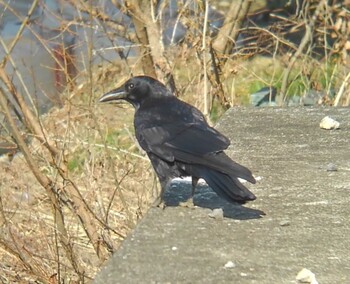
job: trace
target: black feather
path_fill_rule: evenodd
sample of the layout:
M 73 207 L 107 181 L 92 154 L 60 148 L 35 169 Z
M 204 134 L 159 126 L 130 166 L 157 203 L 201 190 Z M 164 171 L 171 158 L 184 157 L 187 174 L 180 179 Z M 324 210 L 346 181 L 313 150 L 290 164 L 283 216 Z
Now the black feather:
M 203 115 L 199 110 L 171 95 L 170 91 L 160 82 L 150 77 L 144 76 L 138 76 L 130 79 L 121 87 L 108 93 L 100 98 L 101 102 L 107 101 L 126 100 L 134 106 L 136 110 L 134 120 L 135 134 L 140 145 L 147 153 L 158 176 L 161 183 L 163 193 L 168 183 L 175 177 L 184 176 L 191 176 L 195 179 L 203 178 L 214 191 L 221 197 L 229 201 L 243 202 L 256 199 L 255 197 L 237 178 L 242 178 L 254 184 L 255 180 L 249 169 L 233 161 L 223 152 L 230 144 L 229 140 L 215 129 L 209 126 Z

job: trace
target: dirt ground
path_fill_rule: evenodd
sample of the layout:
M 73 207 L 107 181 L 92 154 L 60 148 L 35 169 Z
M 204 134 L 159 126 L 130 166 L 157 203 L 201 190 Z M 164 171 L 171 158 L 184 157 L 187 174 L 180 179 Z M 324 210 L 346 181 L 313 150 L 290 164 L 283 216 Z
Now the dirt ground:
M 170 206 L 164 209 L 152 208 L 96 277 L 94 283 L 262 283 L 297 283 L 296 276 L 303 267 L 313 272 L 319 283 L 350 283 L 350 256 L 348 250 L 350 246 L 350 204 L 350 110 L 346 108 L 270 108 L 266 109 L 240 108 L 233 108 L 221 118 L 218 128 L 231 139 L 232 145 L 228 152 L 234 159 L 250 168 L 259 181 L 250 187 L 259 199 L 243 206 L 227 204 L 203 185 L 197 191 L 194 201 L 198 207 L 191 209 L 177 206 L 178 202 L 186 199 L 190 192 L 190 184 L 175 182 L 167 194 L 167 202 Z M 327 114 L 340 122 L 340 130 L 324 130 L 319 127 L 320 120 Z M 215 208 L 223 208 L 225 218 L 211 218 L 207 215 Z

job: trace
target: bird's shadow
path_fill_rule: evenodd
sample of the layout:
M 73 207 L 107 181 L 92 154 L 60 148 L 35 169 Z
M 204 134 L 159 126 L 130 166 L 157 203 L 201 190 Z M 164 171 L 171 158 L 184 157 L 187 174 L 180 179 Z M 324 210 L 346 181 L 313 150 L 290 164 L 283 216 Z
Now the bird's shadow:
M 255 219 L 262 218 L 263 215 L 267 215 L 263 211 L 246 207 L 242 204 L 238 203 L 231 203 L 219 197 L 211 188 L 206 185 L 197 185 L 196 188 L 195 194 L 193 198 L 193 202 L 195 206 L 212 209 L 222 208 L 224 213 L 224 217 L 233 219 L 242 220 Z M 181 202 L 186 202 L 191 196 L 192 186 L 191 188 L 191 183 L 181 182 L 175 182 L 173 181 L 166 191 L 163 197 L 164 202 L 166 206 L 179 206 Z

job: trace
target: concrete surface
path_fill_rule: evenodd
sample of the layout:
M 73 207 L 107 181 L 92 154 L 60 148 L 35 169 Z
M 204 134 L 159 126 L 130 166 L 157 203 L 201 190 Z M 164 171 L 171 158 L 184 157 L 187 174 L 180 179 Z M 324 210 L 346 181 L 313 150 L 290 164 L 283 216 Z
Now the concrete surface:
M 231 139 L 232 144 L 228 152 L 235 160 L 251 168 L 255 176 L 260 179 L 256 185 L 249 186 L 259 199 L 243 206 L 226 204 L 203 184 L 197 191 L 194 201 L 199 207 L 193 209 L 175 206 L 190 194 L 190 184 L 175 182 L 165 197 L 169 206 L 164 209 L 152 208 L 96 277 L 94 283 L 262 283 L 296 283 L 295 276 L 304 267 L 312 271 L 320 284 L 332 283 L 350 283 L 350 109 L 320 108 L 292 108 L 288 109 L 268 108 L 230 109 L 220 121 L 218 128 Z M 338 130 L 323 130 L 319 128 L 319 121 L 327 114 L 339 121 L 342 127 Z M 226 217 L 222 219 L 213 219 L 208 216 L 212 208 L 223 208 Z M 224 267 L 230 260 L 232 268 Z

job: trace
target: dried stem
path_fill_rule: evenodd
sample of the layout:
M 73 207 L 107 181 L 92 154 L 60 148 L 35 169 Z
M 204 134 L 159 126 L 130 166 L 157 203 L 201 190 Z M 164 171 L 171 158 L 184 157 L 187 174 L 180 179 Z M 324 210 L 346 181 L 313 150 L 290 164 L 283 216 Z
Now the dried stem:
M 45 189 L 47 194 L 50 199 L 52 207 L 52 213 L 54 217 L 56 228 L 59 233 L 59 238 L 64 250 L 74 269 L 79 276 L 79 277 L 83 282 L 84 278 L 85 272 L 78 259 L 76 252 L 74 250 L 64 223 L 64 216 L 62 211 L 60 202 L 57 194 L 58 190 L 52 181 L 45 175 L 40 171 L 38 165 L 34 160 L 14 120 L 11 115 L 10 111 L 7 105 L 7 101 L 5 97 L 5 94 L 2 88 L 0 88 L 0 105 L 2 108 L 11 130 L 11 132 L 20 149 L 24 156 L 29 167 L 38 181 Z
M 349 84 L 350 76 L 350 72 L 349 72 L 343 81 L 335 98 L 334 102 L 334 106 L 338 106 L 341 99 L 341 98 L 345 92 L 346 88 Z M 348 106 L 349 104 L 350 93 L 349 91 L 347 101 L 345 102 L 345 106 Z
M 286 69 L 285 70 L 283 75 L 281 88 L 280 95 L 280 100 L 279 104 L 282 105 L 285 101 L 286 100 L 288 83 L 289 76 L 298 58 L 299 58 L 303 51 L 311 40 L 312 38 L 312 34 L 314 30 L 315 22 L 318 16 L 321 11 L 321 9 L 325 4 L 325 0 L 323 0 L 319 2 L 319 3 L 311 19 L 308 23 L 305 23 L 305 33 L 300 44 L 298 48 L 294 54 L 291 58 Z
M 239 31 L 241 27 L 243 22 L 247 15 L 252 4 L 253 0 L 241 0 L 237 6 L 237 2 L 232 2 L 231 6 L 226 18 L 223 26 L 220 30 L 218 35 L 213 44 L 213 48 L 219 53 L 227 55 L 231 54 L 238 36 L 239 35 Z M 222 60 L 226 61 L 227 57 Z
M 10 54 L 23 33 L 24 28 L 28 27 L 28 22 L 31 16 L 38 4 L 39 0 L 34 0 L 29 10 L 28 11 L 27 16 L 23 19 L 21 21 L 22 23 L 19 29 L 11 43 L 8 49 L 7 53 Z M 12 13 L 14 11 L 10 5 L 6 2 L 6 3 L 3 1 L 0 2 L 4 5 L 5 9 L 9 9 Z M 5 56 L 0 64 L 0 67 L 3 68 L 6 64 L 8 58 L 9 57 Z M 15 16 L 17 14 L 16 12 Z

